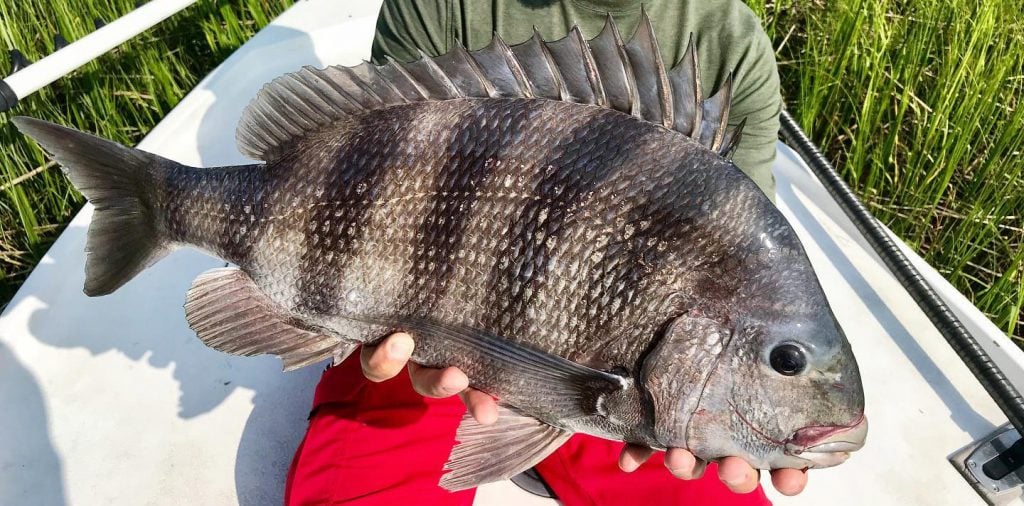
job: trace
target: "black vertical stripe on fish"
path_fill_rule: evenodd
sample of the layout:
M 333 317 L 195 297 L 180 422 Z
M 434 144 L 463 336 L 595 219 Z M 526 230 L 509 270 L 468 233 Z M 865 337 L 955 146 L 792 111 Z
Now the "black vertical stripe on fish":
M 234 263 L 243 268 L 252 268 L 251 261 L 255 251 L 250 245 L 256 244 L 266 229 L 261 225 L 269 209 L 266 196 L 275 194 L 277 180 L 270 175 L 271 167 L 254 165 L 236 169 L 249 171 L 248 177 L 234 178 L 239 186 L 238 192 L 225 192 L 224 207 L 228 216 L 224 232 L 219 238 L 221 251 Z
M 590 268 L 584 298 L 587 318 L 581 331 L 584 335 L 601 336 L 622 335 L 609 327 L 622 310 L 633 305 L 638 300 L 646 297 L 644 292 L 649 288 L 647 281 L 661 272 L 664 259 L 679 250 L 679 243 L 691 228 L 694 206 L 681 204 L 674 198 L 656 198 L 649 194 L 628 210 L 623 217 L 623 229 L 617 239 L 606 244 L 597 263 Z M 681 195 L 685 187 L 693 184 L 693 175 L 684 167 L 668 169 L 672 174 L 671 181 L 654 191 L 670 195 Z M 651 331 L 646 328 L 630 329 L 640 333 Z M 599 355 L 602 349 L 594 349 L 594 355 Z M 618 364 L 628 366 L 633 364 Z
M 538 172 L 539 180 L 535 184 L 533 197 L 507 229 L 509 245 L 493 266 L 489 283 L 489 306 L 490 324 L 499 334 L 514 335 L 531 324 L 525 316 L 530 304 L 543 287 L 549 265 L 549 244 L 557 241 L 559 236 L 570 232 L 564 226 L 576 206 L 623 164 L 643 137 L 654 132 L 654 127 L 624 130 L 617 128 L 619 122 L 607 120 L 617 112 L 603 111 L 590 117 L 558 139 L 546 158 L 538 161 L 537 166 L 547 168 Z
M 338 309 L 346 265 L 355 259 L 357 242 L 365 233 L 365 223 L 372 207 L 382 195 L 381 188 L 389 162 L 398 159 L 398 153 L 408 142 L 407 137 L 418 133 L 409 129 L 422 108 L 411 106 L 399 106 L 364 115 L 349 127 L 345 139 L 330 158 L 330 166 L 324 168 L 325 178 L 317 181 L 319 185 L 315 190 L 320 205 L 312 207 L 304 225 L 303 236 L 304 247 L 297 274 L 298 309 L 308 314 L 331 314 Z M 396 125 L 384 138 L 374 134 L 372 125 L 362 124 L 383 121 Z
M 508 116 L 522 115 L 525 111 L 508 103 L 503 107 L 495 107 L 485 102 L 478 102 L 461 114 L 444 154 L 446 162 L 442 164 L 437 175 L 432 202 L 421 222 L 414 251 L 415 256 L 403 291 L 404 302 L 401 306 L 423 315 L 429 314 L 446 294 L 458 264 L 456 256 L 462 247 L 466 230 L 474 216 L 472 212 L 482 186 L 493 173 L 494 161 L 502 159 L 503 148 L 510 147 L 514 131 L 508 126 L 522 123 L 522 119 Z

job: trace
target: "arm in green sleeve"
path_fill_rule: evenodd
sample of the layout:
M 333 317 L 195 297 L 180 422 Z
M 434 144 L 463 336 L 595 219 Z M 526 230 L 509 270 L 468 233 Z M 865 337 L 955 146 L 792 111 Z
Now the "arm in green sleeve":
M 450 46 L 450 24 L 451 6 L 449 2 L 440 0 L 384 0 L 377 21 L 371 54 L 373 63 L 386 64 L 385 55 L 404 62 L 418 59 L 420 49 L 429 54 L 436 55 L 444 53 Z
M 774 179 L 770 170 L 776 154 L 779 126 L 779 116 L 782 106 L 779 77 L 774 52 L 770 41 L 751 12 L 752 25 L 747 33 L 753 34 L 749 48 L 745 52 L 734 72 L 736 86 L 730 111 L 730 124 L 735 125 L 746 117 L 746 121 L 740 143 L 733 157 L 734 163 L 757 183 L 760 188 L 774 200 Z

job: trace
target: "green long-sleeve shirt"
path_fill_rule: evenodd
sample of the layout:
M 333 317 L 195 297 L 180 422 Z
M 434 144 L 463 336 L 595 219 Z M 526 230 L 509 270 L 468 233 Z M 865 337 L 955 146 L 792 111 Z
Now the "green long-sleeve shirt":
M 781 101 L 777 68 L 771 44 L 754 14 L 739 0 L 530 0 L 385 0 L 378 18 L 372 54 L 375 63 L 382 63 L 385 54 L 403 62 L 417 59 L 417 48 L 431 55 L 444 54 L 460 40 L 469 50 L 486 46 L 495 31 L 511 45 L 528 40 L 535 26 L 546 40 L 562 39 L 573 24 L 577 24 L 588 39 L 597 35 L 603 27 L 607 12 L 613 15 L 626 41 L 639 22 L 642 3 L 651 19 L 665 63 L 680 61 L 691 33 L 696 35 L 699 63 L 706 95 L 718 89 L 731 71 L 735 75 L 730 125 L 747 118 L 740 144 L 733 158 L 736 165 L 749 175 L 768 195 L 774 195 L 774 182 L 769 168 L 774 159 Z

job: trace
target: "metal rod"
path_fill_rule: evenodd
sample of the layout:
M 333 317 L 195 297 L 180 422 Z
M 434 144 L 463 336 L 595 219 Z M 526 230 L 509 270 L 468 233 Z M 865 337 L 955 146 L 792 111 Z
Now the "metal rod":
M 915 301 L 996 403 L 1019 433 L 1024 435 L 1024 399 L 966 328 L 910 262 L 882 227 L 845 183 L 830 163 L 800 128 L 788 112 L 783 110 L 780 117 L 782 137 L 803 159 L 893 274 Z
M 152 0 L 129 13 L 22 69 L 0 81 L 0 113 L 9 110 L 20 100 L 151 27 L 194 3 L 198 0 Z

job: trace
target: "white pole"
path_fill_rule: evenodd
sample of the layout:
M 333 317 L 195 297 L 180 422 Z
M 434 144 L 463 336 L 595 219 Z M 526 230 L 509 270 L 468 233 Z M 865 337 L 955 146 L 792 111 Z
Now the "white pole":
M 0 81 L 0 112 L 10 109 L 16 102 L 65 75 L 194 3 L 198 0 L 152 0 L 127 14 Z

